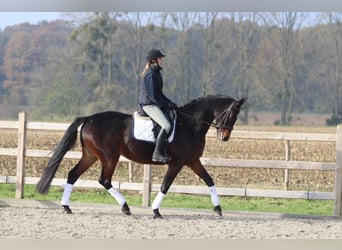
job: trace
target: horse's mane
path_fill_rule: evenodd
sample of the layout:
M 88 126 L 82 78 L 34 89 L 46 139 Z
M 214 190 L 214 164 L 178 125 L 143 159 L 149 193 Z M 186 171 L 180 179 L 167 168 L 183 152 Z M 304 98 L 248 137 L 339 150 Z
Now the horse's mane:
M 211 100 L 218 99 L 223 99 L 221 98 L 229 99 L 233 99 L 232 97 L 225 95 L 217 94 L 219 95 L 209 95 L 204 97 L 200 97 L 191 101 L 188 103 L 180 107 L 180 109 L 189 109 L 187 108 L 192 107 L 204 103 L 202 102 L 206 103 Z

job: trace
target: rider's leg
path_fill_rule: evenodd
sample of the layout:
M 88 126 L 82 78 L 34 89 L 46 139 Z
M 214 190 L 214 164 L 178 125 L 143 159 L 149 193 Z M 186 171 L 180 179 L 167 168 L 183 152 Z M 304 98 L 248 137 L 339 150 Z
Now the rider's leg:
M 141 108 L 157 123 L 161 126 L 161 129 L 157 137 L 156 142 L 155 149 L 152 158 L 153 161 L 167 163 L 170 159 L 170 157 L 166 154 L 167 136 L 169 133 L 171 129 L 171 125 L 167 118 L 166 118 L 164 114 L 158 106 L 154 105 L 148 105 Z

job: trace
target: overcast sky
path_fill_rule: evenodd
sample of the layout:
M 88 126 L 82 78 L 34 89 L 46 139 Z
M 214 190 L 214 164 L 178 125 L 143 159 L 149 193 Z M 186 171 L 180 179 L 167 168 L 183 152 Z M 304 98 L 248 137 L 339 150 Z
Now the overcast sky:
M 46 20 L 46 21 L 50 21 L 63 18 L 61 13 L 59 12 L 0 12 L 0 29 L 4 30 L 5 27 L 9 26 L 26 22 L 28 22 L 32 24 L 37 24 L 38 22 Z
M 4 31 L 5 27 L 14 25 L 22 23 L 28 22 L 32 24 L 36 24 L 42 21 L 50 21 L 58 19 L 66 19 L 66 12 L 0 12 L 0 29 Z M 308 16 L 305 21 L 306 21 L 306 26 L 311 26 L 314 22 L 315 24 L 316 15 L 320 12 L 313 13 L 309 13 L 308 11 Z

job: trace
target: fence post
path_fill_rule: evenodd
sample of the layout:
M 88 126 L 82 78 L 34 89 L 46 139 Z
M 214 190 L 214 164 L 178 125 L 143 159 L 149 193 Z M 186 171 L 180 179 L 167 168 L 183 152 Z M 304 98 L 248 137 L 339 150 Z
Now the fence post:
M 130 160 L 128 163 L 128 167 L 129 179 L 128 177 L 129 181 L 129 182 L 133 182 L 133 168 L 132 163 Z
M 18 130 L 18 134 L 17 161 L 17 165 L 16 174 L 17 178 L 16 183 L 16 193 L 15 197 L 18 199 L 23 199 L 24 197 L 24 185 L 25 169 L 24 164 L 25 166 L 25 156 L 26 134 L 26 113 L 22 110 L 19 114 Z
M 144 164 L 144 172 L 143 189 L 143 193 L 142 206 L 144 207 L 148 207 L 150 206 L 151 188 L 151 182 L 152 184 L 151 175 L 151 165 Z
M 335 198 L 334 211 L 334 215 L 338 216 L 342 216 L 342 209 L 341 205 L 342 197 L 342 124 L 341 124 L 337 126 L 336 139 L 336 156 L 335 177 Z
M 291 159 L 291 157 L 290 142 L 291 141 L 287 140 L 285 142 L 285 159 L 286 161 L 290 161 Z M 287 190 L 289 189 L 289 169 L 285 169 L 284 172 L 284 189 Z

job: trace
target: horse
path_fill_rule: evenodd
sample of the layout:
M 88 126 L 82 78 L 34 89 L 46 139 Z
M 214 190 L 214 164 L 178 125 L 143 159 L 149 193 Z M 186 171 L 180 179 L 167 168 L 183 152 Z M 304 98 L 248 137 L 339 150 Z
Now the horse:
M 64 186 L 63 196 L 61 200 L 61 205 L 66 213 L 72 214 L 69 204 L 73 186 L 80 176 L 93 164 L 99 159 L 101 166 L 101 171 L 99 182 L 121 206 L 121 211 L 126 215 L 130 215 L 131 211 L 123 195 L 116 189 L 111 184 L 113 174 L 121 154 L 132 161 L 143 164 L 161 165 L 165 163 L 152 162 L 152 155 L 154 148 L 154 143 L 137 140 L 133 134 L 133 115 L 115 111 L 106 111 L 87 116 L 77 117 L 68 127 L 60 142 L 55 149 L 36 187 L 38 193 L 44 194 L 48 193 L 51 182 L 65 154 L 74 147 L 77 140 L 78 129 L 81 125 L 80 138 L 82 149 L 82 155 L 79 161 L 68 173 L 67 182 Z M 209 189 L 212 202 L 214 206 L 213 212 L 222 217 L 222 211 L 214 182 L 200 161 L 205 145 L 206 134 L 210 127 L 216 128 L 218 141 L 228 141 L 241 108 L 248 98 L 244 97 L 238 100 L 225 95 L 211 95 L 195 99 L 181 107 L 175 109 L 177 116 L 174 138 L 167 146 L 167 152 L 171 157 L 159 191 L 154 199 L 152 204 L 153 218 L 163 218 L 159 211 L 161 205 L 164 198 L 177 175 L 180 171 L 186 165 L 205 182 Z

